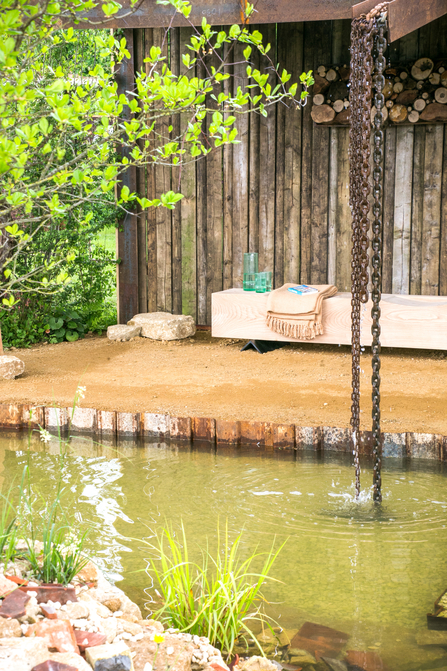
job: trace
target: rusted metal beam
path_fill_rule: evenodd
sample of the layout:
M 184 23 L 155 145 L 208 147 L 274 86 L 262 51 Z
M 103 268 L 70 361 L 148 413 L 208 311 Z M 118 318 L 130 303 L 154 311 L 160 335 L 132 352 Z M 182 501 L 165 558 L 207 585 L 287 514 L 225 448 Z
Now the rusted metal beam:
M 394 0 L 390 3 L 388 13 L 389 35 L 389 41 L 392 42 L 437 19 L 447 13 L 447 0 Z
M 127 213 L 120 224 L 117 236 L 117 250 L 120 261 L 117 274 L 118 318 L 118 323 L 124 324 L 139 312 L 138 295 L 138 250 L 137 227 L 137 214 Z M 122 61 L 120 68 L 116 74 L 119 94 L 134 90 L 135 85 L 134 76 L 134 50 L 133 29 L 125 29 L 124 34 L 131 57 Z M 135 192 L 137 185 L 136 167 L 129 167 L 120 178 L 121 186 L 127 185 L 131 193 Z M 130 121 L 131 113 L 129 107 L 124 107 L 122 116 L 126 121 Z M 121 155 L 129 157 L 131 151 L 127 148 L 121 148 Z
M 388 6 L 388 38 L 391 43 L 427 24 L 439 18 L 447 13 L 447 0 L 392 0 Z M 355 4 L 352 8 L 352 18 L 357 18 L 362 14 L 366 14 L 379 4 L 381 0 L 364 0 L 363 2 Z
M 351 18 L 351 8 L 356 0 L 254 0 L 256 12 L 251 19 L 251 23 L 274 23 L 329 20 Z M 89 19 L 95 23 L 88 25 L 77 24 L 77 28 L 134 28 L 178 26 L 187 26 L 188 24 L 182 15 L 175 13 L 173 7 L 157 4 L 155 0 L 141 0 L 131 13 L 129 0 L 121 0 L 122 8 L 116 17 L 108 21 L 104 21 L 104 16 L 99 6 L 88 14 Z M 200 25 L 203 17 L 207 18 L 208 22 L 214 25 L 229 25 L 241 22 L 241 8 L 244 4 L 243 0 L 193 0 L 190 19 L 194 25 Z

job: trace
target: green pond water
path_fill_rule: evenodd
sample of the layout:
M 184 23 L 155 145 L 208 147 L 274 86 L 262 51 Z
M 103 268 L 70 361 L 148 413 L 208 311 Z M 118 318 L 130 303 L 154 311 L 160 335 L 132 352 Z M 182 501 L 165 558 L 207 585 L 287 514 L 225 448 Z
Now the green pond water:
M 384 504 L 376 507 L 367 488 L 359 503 L 353 500 L 353 471 L 349 457 L 338 456 L 318 458 L 311 454 L 269 455 L 251 450 L 214 450 L 156 443 L 139 446 L 124 442 L 116 446 L 97 446 L 89 439 L 73 438 L 63 475 L 73 514 L 80 526 L 86 522 L 96 525 L 87 547 L 105 573 L 142 606 L 150 608 L 151 580 L 144 571 L 148 551 L 141 539 L 151 539 L 153 532 L 168 521 L 177 527 L 182 519 L 192 545 L 197 544 L 197 555 L 208 539 L 212 548 L 218 524 L 228 523 L 231 538 L 244 528 L 243 547 L 248 556 L 257 547 L 265 550 L 288 539 L 273 568 L 272 575 L 282 582 L 270 582 L 264 592 L 270 603 L 268 611 L 286 630 L 295 631 L 307 620 L 343 630 L 351 635 L 348 649 L 377 650 L 392 670 L 447 669 L 447 649 L 421 647 L 416 644 L 416 632 L 426 629 L 426 613 L 433 611 L 433 602 L 447 586 L 447 470 L 442 464 L 420 461 L 385 460 L 383 476 Z M 3 492 L 29 461 L 33 480 L 48 500 L 54 492 L 59 472 L 57 441 L 45 445 L 34 439 L 30 446 L 16 434 L 0 437 L 0 481 Z M 368 488 L 372 479 L 370 464 L 365 462 L 362 472 L 363 486 Z

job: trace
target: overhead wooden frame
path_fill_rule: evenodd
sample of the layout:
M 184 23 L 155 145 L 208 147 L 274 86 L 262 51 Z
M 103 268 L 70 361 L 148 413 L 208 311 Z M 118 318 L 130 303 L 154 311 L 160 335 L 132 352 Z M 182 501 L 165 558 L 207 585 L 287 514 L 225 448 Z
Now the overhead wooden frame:
M 330 20 L 351 18 L 351 11 L 354 0 L 253 0 L 255 11 L 250 22 L 256 24 Z M 116 17 L 105 20 L 100 5 L 87 14 L 88 18 L 92 23 L 86 25 L 78 24 L 77 27 L 94 28 L 165 28 L 170 25 L 175 27 L 188 25 L 183 16 L 175 11 L 171 5 L 165 5 L 157 4 L 156 0 L 140 0 L 131 12 L 129 0 L 121 0 L 122 8 Z M 189 19 L 195 25 L 199 26 L 204 16 L 212 25 L 224 25 L 241 24 L 243 20 L 243 9 L 245 5 L 245 0 L 193 0 L 191 13 Z
M 431 22 L 447 14 L 447 0 L 392 0 L 388 6 L 388 30 L 389 42 L 393 42 Z M 355 4 L 352 8 L 352 18 L 356 18 L 371 11 L 381 0 L 364 0 L 363 2 Z

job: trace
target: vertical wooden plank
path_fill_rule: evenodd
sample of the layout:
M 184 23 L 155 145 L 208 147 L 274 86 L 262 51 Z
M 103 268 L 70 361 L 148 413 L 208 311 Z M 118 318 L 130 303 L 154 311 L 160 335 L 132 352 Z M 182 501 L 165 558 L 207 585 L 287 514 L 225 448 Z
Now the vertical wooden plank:
M 242 287 L 243 277 L 243 254 L 248 251 L 248 170 L 249 122 L 247 114 L 241 114 L 237 116 L 236 125 L 238 132 L 238 139 L 240 143 L 233 146 L 233 250 L 232 254 L 233 264 L 233 287 Z M 233 90 L 235 94 L 238 87 L 245 88 L 247 82 L 245 59 L 243 55 L 244 46 L 238 43 L 234 48 L 232 58 L 234 63 L 233 70 Z
M 421 295 L 422 246 L 423 209 L 424 195 L 424 170 L 425 148 L 425 140 L 426 126 L 416 126 L 414 130 L 413 172 L 412 212 L 411 233 L 410 286 L 410 294 Z
M 447 53 L 447 14 L 430 23 L 430 51 L 429 56 L 433 59 L 438 59 L 445 58 Z
M 441 215 L 440 219 L 441 231 L 440 254 L 440 295 L 447 296 L 447 125 L 444 125 L 443 158 L 441 196 Z
M 181 219 L 181 203 L 177 203 L 171 214 L 172 220 L 172 309 L 175 314 L 182 314 L 182 256 Z M 179 76 L 180 72 L 180 28 L 172 28 L 170 34 L 170 64 L 171 70 L 175 75 Z M 175 114 L 172 118 L 171 124 L 173 128 L 171 135 L 172 141 L 179 141 L 181 129 L 180 126 L 180 114 Z M 176 192 L 181 192 L 181 182 L 180 184 L 181 173 L 180 168 L 172 167 L 172 190 Z
M 422 240 L 422 256 L 421 291 L 422 295 L 437 295 L 439 291 L 440 226 L 441 206 L 441 179 L 443 160 L 443 125 L 438 124 L 426 126 L 425 147 L 424 190 Z
M 336 191 L 337 195 L 336 220 L 336 266 L 335 283 L 340 291 L 350 291 L 351 287 L 351 213 L 349 203 L 349 159 L 348 155 L 349 139 L 349 128 L 337 128 L 338 141 L 337 146 L 338 153 L 337 158 L 337 176 Z
M 117 272 L 118 323 L 127 323 L 138 311 L 139 304 L 138 299 L 138 245 L 137 218 L 135 214 L 128 213 L 124 217 L 117 234 L 118 256 L 121 260 Z M 124 34 L 127 44 L 127 48 L 130 54 L 130 58 L 123 61 L 116 75 L 118 91 L 125 94 L 134 89 L 134 65 L 135 61 L 134 48 L 134 38 L 132 29 L 125 29 Z M 120 178 L 121 186 L 127 185 L 131 192 L 135 192 L 137 187 L 136 168 L 130 166 Z M 122 118 L 129 121 L 132 117 L 129 107 L 123 107 Z M 121 148 L 122 154 L 127 157 L 130 153 L 128 148 Z
M 351 287 L 351 214 L 349 206 L 349 162 L 348 158 L 349 128 L 330 128 L 329 184 L 328 239 L 328 282 L 337 286 L 340 291 L 349 291 Z M 332 64 L 347 65 L 349 55 L 350 33 L 350 22 L 340 20 L 333 22 L 332 33 Z
M 397 127 L 387 127 L 385 131 L 384 162 L 383 201 L 383 227 L 382 234 L 383 238 L 382 257 L 382 291 L 385 293 L 392 293 L 393 289 L 393 257 L 394 235 L 394 208 L 395 186 L 396 154 L 396 141 Z
M 191 315 L 197 322 L 197 283 L 196 260 L 196 165 L 191 160 L 183 166 L 181 172 L 181 191 L 184 197 L 180 202 L 181 234 L 181 280 L 182 314 Z M 180 73 L 184 74 L 186 70 L 181 58 L 183 53 L 189 53 L 186 47 L 190 40 L 191 34 L 191 28 L 180 28 L 179 65 Z M 187 113 L 180 115 L 180 127 L 181 137 L 185 133 L 190 119 Z
M 301 217 L 301 260 L 300 281 L 308 284 L 311 280 L 311 212 L 312 202 L 311 197 L 312 175 L 312 127 L 313 123 L 310 115 L 311 111 L 311 101 L 302 109 L 302 162 Z M 304 71 L 314 70 L 313 48 L 315 39 L 316 22 L 306 22 L 304 26 Z
M 205 160 L 201 159 L 196 164 L 196 208 L 197 260 L 197 321 L 199 325 L 207 325 L 207 319 L 207 231 L 206 225 L 207 219 L 207 205 L 206 194 L 207 172 L 207 164 Z M 202 80 L 205 75 L 205 71 L 204 67 L 201 63 L 197 65 L 197 77 Z
M 417 285 L 418 266 L 420 270 L 420 258 L 418 262 L 418 254 L 420 257 L 420 231 L 422 199 L 422 194 L 414 187 L 418 172 L 417 159 L 424 133 L 422 128 L 414 127 L 404 127 L 398 130 L 400 144 L 397 150 L 396 162 L 400 163 L 403 160 L 411 160 L 412 167 L 412 209 L 406 208 L 404 217 L 409 218 L 408 227 L 405 222 L 404 242 L 400 237 L 401 244 L 402 256 L 397 256 L 395 261 L 403 274 L 400 279 L 404 284 L 398 282 L 396 286 L 399 287 L 399 293 L 411 293 Z M 417 30 L 399 39 L 399 62 L 405 63 L 418 57 L 418 50 L 419 34 Z M 409 187 L 405 186 L 402 196 L 406 201 L 409 194 Z M 402 175 L 399 171 L 396 175 L 396 190 L 401 188 L 398 179 Z M 406 153 L 402 157 L 398 151 L 404 144 L 407 148 Z M 398 223 L 399 229 L 398 238 L 402 231 L 402 220 Z M 413 138 L 409 137 L 404 141 L 404 134 L 413 134 Z M 409 263 L 408 278 L 407 286 L 407 267 Z M 413 143 L 412 151 L 408 148 Z M 419 167 L 424 166 L 422 161 Z M 409 258 L 407 257 L 408 251 L 409 244 Z M 415 246 L 412 241 L 416 242 Z
M 275 220 L 275 176 L 276 154 L 276 110 L 274 106 L 268 109 L 268 117 L 260 116 L 260 166 L 259 189 L 259 266 L 260 270 L 270 270 L 274 272 Z M 264 45 L 271 44 L 269 55 L 275 61 L 276 47 L 276 26 L 272 24 L 266 24 L 260 27 L 264 38 Z M 261 57 L 260 68 L 266 68 L 266 60 Z M 274 87 L 274 78 L 271 74 L 268 81 Z
M 157 252 L 157 310 L 161 311 L 172 312 L 172 211 L 163 207 L 158 207 L 155 216 L 157 236 L 156 244 Z M 155 169 L 155 188 L 157 197 L 171 189 L 171 169 L 167 166 L 158 165 Z M 162 48 L 162 55 L 168 60 L 168 38 L 165 30 L 160 28 L 153 28 L 153 39 L 154 45 Z M 169 133 L 170 117 L 166 115 L 156 123 L 156 131 L 158 135 L 158 144 L 169 141 Z
M 408 294 L 410 286 L 410 244 L 411 222 L 412 190 L 412 173 L 413 159 L 414 127 L 398 127 L 396 141 L 396 157 L 395 190 L 393 264 L 393 280 L 392 293 Z
M 249 231 L 249 247 L 248 251 L 252 252 L 259 253 L 259 235 L 260 181 L 261 162 L 260 159 L 260 117 L 259 113 L 251 113 L 249 120 L 249 185 L 248 189 L 249 197 L 248 211 Z M 250 64 L 253 69 L 259 69 L 260 65 L 260 56 L 258 50 L 253 50 L 250 59 Z M 251 26 L 252 32 L 260 27 L 262 32 L 262 26 Z
M 233 186 L 233 145 L 226 145 L 223 151 L 223 288 L 228 289 L 233 287 Z M 224 73 L 230 75 L 229 79 L 225 80 L 223 84 L 223 90 L 226 95 L 232 95 L 233 87 L 232 77 L 233 73 L 232 64 L 225 66 Z M 224 44 L 224 59 L 231 64 L 231 56 L 232 52 L 228 53 L 230 48 L 228 44 Z M 231 115 L 227 113 L 224 117 L 227 118 Z
M 338 197 L 338 170 L 339 140 L 338 128 L 330 128 L 330 146 L 329 169 L 329 193 L 328 216 L 328 282 L 331 284 L 336 284 L 337 254 L 337 229 L 336 225 Z
M 276 110 L 276 156 L 275 179 L 275 226 L 274 249 L 274 286 L 279 287 L 284 284 L 285 226 L 284 203 L 285 175 L 285 105 L 279 104 Z M 290 35 L 284 35 L 284 29 L 287 30 L 289 24 L 283 24 L 277 26 L 277 56 L 275 60 L 279 65 L 279 71 L 283 68 L 289 42 Z M 277 81 L 274 82 L 276 87 Z
M 156 215 L 156 210 L 153 208 L 147 211 L 147 311 L 152 312 L 157 311 L 157 238 Z M 147 195 L 148 199 L 154 199 L 156 196 L 155 171 L 155 166 L 148 166 L 146 170 L 146 179 Z M 149 54 L 150 49 L 153 45 L 153 28 L 145 28 L 145 55 Z M 146 75 L 149 71 L 150 65 L 146 62 Z
M 138 263 L 138 301 L 139 305 L 138 312 L 142 313 L 147 312 L 147 246 L 146 242 L 147 238 L 147 213 L 138 206 L 137 213 Z M 135 73 L 139 72 L 144 69 L 145 43 L 144 29 L 134 29 L 135 51 Z M 144 167 L 137 169 L 137 190 L 140 197 L 146 197 L 146 172 Z M 143 139 L 137 142 L 143 150 Z
M 329 200 L 328 193 L 330 132 L 329 128 L 313 124 L 313 137 L 312 144 L 313 150 L 312 165 L 311 228 L 311 283 L 327 283 L 328 235 L 328 210 Z M 330 60 L 331 56 L 331 23 L 326 21 L 319 21 L 315 27 L 314 56 L 314 69 Z
M 301 132 L 302 112 L 291 107 L 287 107 L 285 111 L 285 158 L 284 211 L 284 282 L 299 282 L 300 276 L 300 250 L 301 202 Z M 303 23 L 293 23 L 280 39 L 285 39 L 284 45 L 286 49 L 284 66 L 292 76 L 290 82 L 297 82 L 303 70 Z M 279 36 L 284 24 L 277 27 Z
M 211 294 L 222 290 L 223 286 L 222 252 L 223 234 L 223 198 L 222 165 L 223 153 L 222 148 L 216 148 L 211 138 L 210 143 L 211 153 L 206 157 L 207 167 L 207 182 L 206 186 L 207 208 L 207 274 L 208 278 L 207 287 L 207 324 L 211 324 Z M 221 83 L 216 83 L 211 94 L 207 95 L 206 104 L 208 109 L 217 109 L 218 104 L 210 95 L 217 97 L 222 89 Z M 212 67 L 218 69 L 220 65 L 220 59 L 217 54 L 212 54 L 207 59 L 206 65 L 210 74 Z M 213 121 L 211 112 L 206 120 L 208 125 Z

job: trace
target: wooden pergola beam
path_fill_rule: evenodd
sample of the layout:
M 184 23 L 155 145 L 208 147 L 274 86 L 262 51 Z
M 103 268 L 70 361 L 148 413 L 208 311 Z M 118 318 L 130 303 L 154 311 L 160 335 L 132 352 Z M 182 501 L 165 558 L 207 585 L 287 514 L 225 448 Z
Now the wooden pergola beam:
M 355 0 L 254 0 L 255 12 L 249 21 L 254 24 L 277 23 L 330 20 L 351 18 L 351 10 Z M 115 18 L 105 21 L 100 6 L 88 13 L 88 18 L 97 24 L 84 25 L 78 24 L 77 28 L 165 28 L 169 25 L 176 27 L 188 26 L 183 16 L 177 13 L 171 21 L 175 11 L 172 6 L 157 4 L 155 0 L 141 0 L 130 15 L 122 17 L 130 11 L 130 0 L 122 0 L 122 9 Z M 245 4 L 244 0 L 193 0 L 192 5 L 192 11 L 189 17 L 193 24 L 199 26 L 204 15 L 212 25 L 229 25 L 242 23 L 241 9 Z
M 388 6 L 388 28 L 389 42 L 393 42 L 431 22 L 439 18 L 447 13 L 447 0 L 392 0 Z M 352 18 L 356 18 L 362 14 L 366 14 L 378 4 L 381 0 L 364 0 L 364 2 L 355 4 L 352 8 Z

